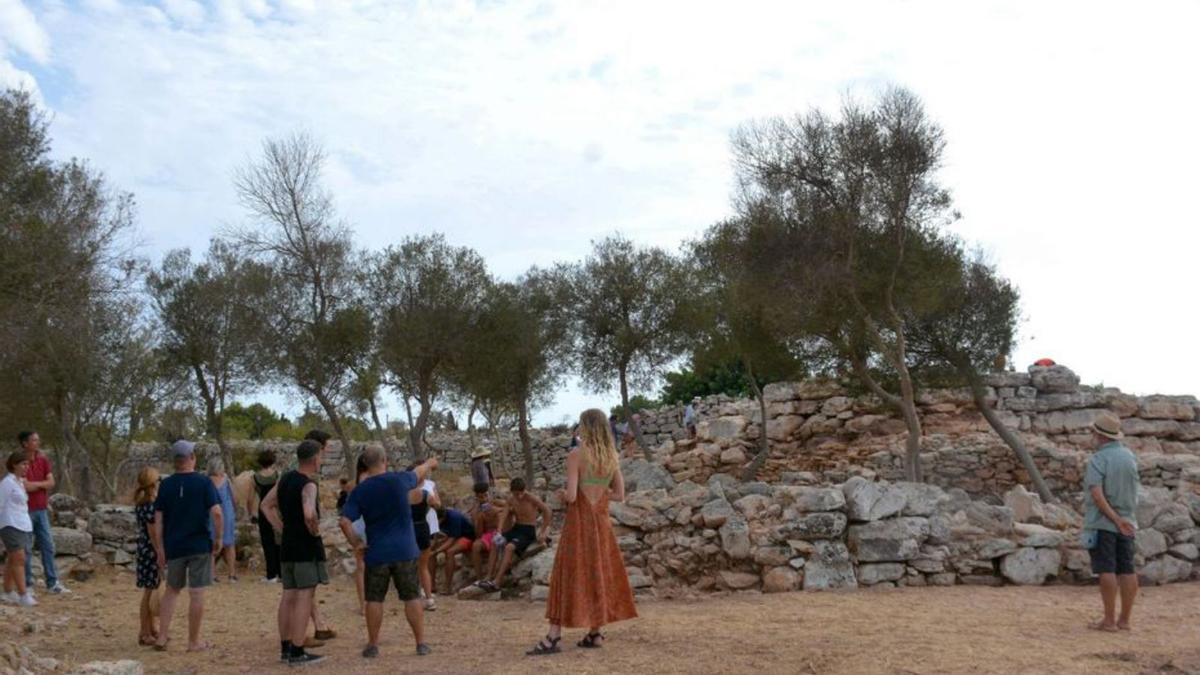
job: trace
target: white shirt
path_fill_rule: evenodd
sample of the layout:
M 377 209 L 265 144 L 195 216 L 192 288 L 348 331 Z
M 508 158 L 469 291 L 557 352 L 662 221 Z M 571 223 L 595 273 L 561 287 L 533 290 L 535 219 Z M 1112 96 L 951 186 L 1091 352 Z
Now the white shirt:
M 28 495 L 25 489 L 14 474 L 10 473 L 0 480 L 0 528 L 11 527 L 24 532 L 32 532 L 33 528 L 28 509 Z
M 427 523 L 428 523 L 431 535 L 439 533 L 437 514 L 433 509 L 429 509 L 426 516 Z M 436 485 L 434 481 L 427 479 L 421 484 L 421 489 L 431 494 L 436 494 Z

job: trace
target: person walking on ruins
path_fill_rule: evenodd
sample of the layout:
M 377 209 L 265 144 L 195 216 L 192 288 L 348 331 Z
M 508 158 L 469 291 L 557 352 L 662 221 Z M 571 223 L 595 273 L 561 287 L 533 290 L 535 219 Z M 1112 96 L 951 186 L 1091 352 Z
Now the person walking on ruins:
M 152 646 L 157 642 L 159 634 L 152 608 L 152 596 L 161 583 L 161 576 L 153 543 L 154 539 L 153 531 L 155 514 L 154 505 L 158 492 L 160 479 L 159 472 L 153 467 L 148 466 L 141 469 L 137 477 L 137 486 L 134 493 L 135 515 L 138 531 L 136 555 L 136 587 L 143 590 L 139 608 L 140 627 L 138 644 L 144 646 Z
M 548 505 L 536 496 L 527 492 L 524 480 L 518 477 L 512 480 L 510 486 L 510 495 L 501 516 L 502 528 L 503 550 L 497 552 L 499 559 L 492 578 L 480 582 L 480 587 L 490 592 L 500 591 L 505 575 L 515 560 L 520 558 L 530 546 L 536 542 L 545 544 L 552 519 L 552 513 Z M 539 514 L 541 518 L 541 528 L 537 527 Z
M 1139 476 L 1135 455 L 1119 441 L 1124 438 L 1119 418 L 1110 413 L 1103 413 L 1094 421 L 1092 429 L 1099 447 L 1088 462 L 1084 482 L 1084 521 L 1082 535 L 1084 547 L 1089 551 L 1093 573 L 1099 576 L 1104 615 L 1103 619 L 1090 625 L 1093 629 L 1105 631 L 1129 630 L 1132 610 L 1139 586 L 1134 566 L 1137 499 Z M 1122 603 L 1119 619 L 1116 614 L 1118 594 Z
M 587 628 L 589 633 L 576 645 L 582 648 L 599 648 L 606 642 L 601 630 L 604 625 L 636 617 L 637 613 L 626 570 L 609 518 L 609 501 L 624 501 L 625 489 L 616 448 L 603 412 L 597 409 L 589 409 L 580 416 L 581 446 L 567 455 L 566 470 L 566 488 L 559 492 L 560 499 L 568 505 L 566 518 L 556 553 L 547 602 L 546 617 L 550 625 L 548 633 L 527 655 L 534 656 L 558 653 L 562 628 Z
M 495 480 L 490 461 L 491 451 L 485 448 L 476 448 L 472 454 L 469 468 L 473 483 L 476 485 L 483 484 L 487 486 L 489 490 L 494 488 L 495 484 Z
M 38 605 L 25 578 L 24 564 L 33 529 L 33 525 L 28 507 L 29 496 L 23 483 L 28 473 L 29 463 L 27 454 L 21 450 L 11 453 L 6 462 L 7 474 L 0 483 L 0 536 L 6 555 L 3 588 L 3 601 L 8 604 L 18 604 L 25 607 Z
M 29 498 L 28 508 L 33 528 L 33 534 L 25 556 L 25 581 L 27 587 L 32 588 L 34 584 L 32 564 L 32 550 L 34 543 L 40 551 L 47 589 L 52 594 L 70 593 L 68 589 L 59 581 L 55 560 L 56 551 L 52 535 L 48 506 L 49 491 L 55 488 L 56 482 L 49 459 L 41 451 L 40 435 L 35 431 L 24 431 L 18 434 L 19 445 L 26 454 L 30 465 L 25 480 L 25 485 Z
M 696 415 L 694 402 L 689 402 L 684 406 L 683 417 L 683 425 L 686 431 L 688 440 L 695 440 L 697 436 Z
M 352 527 L 352 522 L 362 516 L 370 545 L 365 552 L 366 574 L 365 588 L 368 641 L 361 655 L 366 659 L 378 657 L 379 636 L 383 618 L 383 604 L 390 586 L 394 585 L 405 608 L 405 614 L 415 640 L 417 655 L 428 655 L 432 651 L 425 641 L 418 561 L 420 556 L 413 525 L 413 516 L 410 503 L 420 490 L 419 484 L 437 464 L 435 457 L 428 459 L 412 471 L 388 472 L 384 452 L 378 448 L 368 448 L 363 454 L 368 475 L 348 497 L 339 525 L 352 547 L 363 548 L 365 544 Z
M 284 474 L 263 501 L 262 510 L 274 528 L 283 534 L 280 549 L 282 592 L 277 615 L 280 638 L 280 658 L 292 666 L 302 666 L 322 661 L 324 656 L 305 652 L 305 643 L 317 585 L 328 583 L 329 579 L 325 564 L 326 554 L 319 528 L 318 480 L 322 446 L 314 440 L 303 440 L 296 449 L 298 468 Z
M 220 539 L 222 549 L 214 555 L 214 581 L 218 581 L 215 576 L 216 565 L 219 560 L 224 560 L 229 582 L 237 582 L 236 565 L 236 509 L 233 491 L 222 461 L 216 458 L 209 460 L 208 475 L 219 495 L 222 512 L 222 527 L 219 531 L 214 527 L 214 535 Z
M 250 495 L 250 502 L 247 506 L 247 512 L 252 514 L 251 521 L 258 526 L 266 569 L 263 581 L 270 583 L 278 582 L 280 574 L 279 545 L 276 539 L 276 533 L 270 522 L 261 511 L 262 501 L 278 481 L 277 460 L 275 453 L 270 450 L 262 450 L 257 457 L 258 469 L 253 476 L 253 490 Z
M 216 489 L 208 478 L 196 473 L 195 443 L 181 439 L 171 445 L 175 473 L 162 481 L 155 502 L 154 543 L 160 574 L 165 572 L 166 586 L 160 606 L 161 630 L 155 648 L 161 652 L 167 649 L 174 608 L 181 591 L 186 587 L 189 592 L 188 631 L 188 652 L 203 651 L 211 648 L 210 644 L 201 641 L 200 633 L 204 610 L 204 591 L 212 583 L 213 555 L 221 549 L 220 538 L 212 535 L 221 531 L 223 515 Z

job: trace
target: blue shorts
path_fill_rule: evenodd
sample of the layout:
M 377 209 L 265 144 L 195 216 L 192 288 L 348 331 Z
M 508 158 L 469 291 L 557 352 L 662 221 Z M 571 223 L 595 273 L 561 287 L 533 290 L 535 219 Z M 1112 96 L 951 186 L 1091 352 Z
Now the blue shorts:
M 1135 573 L 1134 558 L 1136 547 L 1135 538 L 1106 530 L 1097 530 L 1096 535 L 1096 542 L 1094 547 L 1089 550 L 1093 574 L 1106 574 L 1131 575 Z

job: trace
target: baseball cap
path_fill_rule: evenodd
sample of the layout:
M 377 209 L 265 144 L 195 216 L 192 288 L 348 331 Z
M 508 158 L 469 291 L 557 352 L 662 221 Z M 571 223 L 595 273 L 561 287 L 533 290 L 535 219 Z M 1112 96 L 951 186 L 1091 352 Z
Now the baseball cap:
M 184 439 L 179 439 L 172 444 L 170 449 L 173 457 L 177 457 L 178 458 L 192 456 L 194 453 L 195 443 Z

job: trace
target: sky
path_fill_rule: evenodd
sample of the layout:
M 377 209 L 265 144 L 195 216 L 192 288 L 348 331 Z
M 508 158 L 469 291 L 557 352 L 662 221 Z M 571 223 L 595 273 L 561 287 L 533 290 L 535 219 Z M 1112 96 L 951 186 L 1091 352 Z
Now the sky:
M 984 251 L 1022 291 L 1023 323 L 1015 361 L 1020 367 L 1046 355 L 1074 368 L 1085 381 L 1139 393 L 1200 393 L 1200 360 L 1188 356 L 1194 342 L 1198 219 L 1193 206 L 1200 153 L 1199 2 L 807 2 L 543 1 L 251 0 L 0 0 L 0 86 L 26 86 L 51 113 L 55 156 L 87 158 L 121 188 L 136 194 L 143 255 L 155 261 L 171 248 L 203 249 L 222 228 L 247 222 L 232 188 L 232 172 L 257 154 L 264 138 L 307 130 L 330 151 L 326 177 L 340 212 L 365 248 L 378 249 L 411 234 L 438 232 L 483 254 L 496 276 L 514 277 L 530 265 L 583 258 L 593 240 L 618 231 L 639 242 L 674 249 L 729 213 L 733 181 L 728 136 L 738 125 L 761 118 L 835 108 L 846 95 L 868 98 L 892 83 L 914 90 L 945 129 L 948 144 L 942 177 L 963 216 L 951 230 Z M 554 423 L 592 405 L 611 405 L 614 394 L 591 396 L 572 383 L 534 420 Z M 269 394 L 294 410 L 302 403 Z

